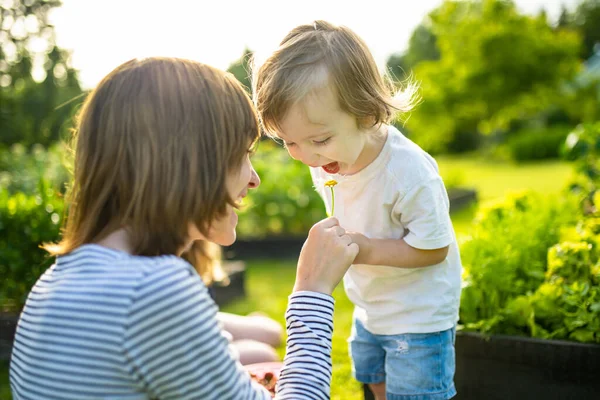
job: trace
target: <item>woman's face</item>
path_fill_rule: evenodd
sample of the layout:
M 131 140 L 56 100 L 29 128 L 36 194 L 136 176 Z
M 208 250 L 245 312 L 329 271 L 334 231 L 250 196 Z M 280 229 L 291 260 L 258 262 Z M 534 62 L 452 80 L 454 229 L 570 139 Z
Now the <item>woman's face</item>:
M 190 237 L 192 241 L 205 239 L 211 242 L 224 246 L 228 246 L 234 243 L 236 239 L 236 229 L 238 218 L 234 208 L 228 204 L 226 210 L 226 214 L 212 223 L 207 236 L 205 238 L 192 223 L 190 227 Z M 243 198 L 247 195 L 249 189 L 256 189 L 260 184 L 260 178 L 254 169 L 250 160 L 250 150 L 242 162 L 238 170 L 232 172 L 227 179 L 226 184 L 230 196 L 236 203 L 240 203 Z

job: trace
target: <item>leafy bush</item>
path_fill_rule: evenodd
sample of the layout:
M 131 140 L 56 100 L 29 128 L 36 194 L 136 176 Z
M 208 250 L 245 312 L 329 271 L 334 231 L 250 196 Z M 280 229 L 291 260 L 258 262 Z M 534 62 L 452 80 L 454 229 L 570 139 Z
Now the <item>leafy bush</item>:
M 513 196 L 482 211 L 473 236 L 461 247 L 466 271 L 465 286 L 461 303 L 461 321 L 466 329 L 489 333 L 523 335 L 547 339 L 561 339 L 581 342 L 600 343 L 600 192 L 597 187 L 600 180 L 598 153 L 600 149 L 600 123 L 580 127 L 568 136 L 566 148 L 568 156 L 574 161 L 580 178 L 571 186 L 575 193 L 561 200 L 543 201 L 530 195 Z
M 253 164 L 261 179 L 261 184 L 258 190 L 251 190 L 247 198 L 247 207 L 243 209 L 239 220 L 238 231 L 240 238 L 255 238 L 282 235 L 286 236 L 305 235 L 313 224 L 326 216 L 324 205 L 318 194 L 314 189 L 308 167 L 290 157 L 287 152 L 271 140 L 260 141 L 258 152 L 253 158 Z
M 507 142 L 511 156 L 516 161 L 527 161 L 559 158 L 561 149 L 570 130 L 570 127 L 564 126 L 558 126 L 542 129 L 525 129 L 515 133 Z
M 59 192 L 64 192 L 66 183 L 69 178 L 69 174 L 66 159 L 68 153 L 66 145 L 62 144 L 55 145 L 47 149 L 39 145 L 35 145 L 28 151 L 22 144 L 15 144 L 10 149 L 0 150 L 0 189 L 7 191 L 14 194 L 18 192 L 29 193 L 37 192 L 40 181 L 44 181 L 46 185 Z
M 576 220 L 577 206 L 571 197 L 565 200 L 549 199 L 530 193 L 516 193 L 498 201 L 481 206 L 473 226 L 472 235 L 461 246 L 462 261 L 465 268 L 464 285 L 461 304 L 461 320 L 469 328 L 489 330 L 483 326 L 493 322 L 499 313 L 514 298 L 534 290 L 544 281 L 547 264 L 546 255 L 549 248 L 558 242 L 561 227 Z
M 45 242 L 56 241 L 59 236 L 60 225 L 63 214 L 63 200 L 56 195 L 54 190 L 46 188 L 41 184 L 39 195 L 28 195 L 21 193 L 11 195 L 5 191 L 0 191 L 0 277 L 0 306 L 17 311 L 21 308 L 30 289 L 52 261 L 47 252 L 38 247 Z
M 577 173 L 577 178 L 571 185 L 571 190 L 583 197 L 584 211 L 589 213 L 594 211 L 594 197 L 599 192 L 600 186 L 600 121 L 595 123 L 580 125 L 569 134 L 566 141 L 563 154 L 565 158 L 574 162 Z M 600 201 L 596 201 L 596 205 L 600 206 Z

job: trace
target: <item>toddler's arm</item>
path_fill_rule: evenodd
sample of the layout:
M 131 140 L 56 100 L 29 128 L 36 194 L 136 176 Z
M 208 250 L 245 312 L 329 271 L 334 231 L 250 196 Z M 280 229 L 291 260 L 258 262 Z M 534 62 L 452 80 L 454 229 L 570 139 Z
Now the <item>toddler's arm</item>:
M 393 239 L 378 239 L 368 238 L 361 234 L 355 233 L 351 234 L 354 241 L 359 245 L 360 251 L 355 264 L 361 263 L 375 265 L 382 265 L 406 268 L 416 268 L 430 266 L 440 263 L 446 258 L 450 244 L 455 240 L 451 221 L 449 215 L 449 202 L 446 190 L 440 177 L 438 176 L 420 183 L 398 199 L 392 208 L 392 221 L 404 227 L 407 233 L 403 238 Z
M 355 243 L 359 245 L 359 254 L 355 260 L 355 264 L 383 265 L 404 268 L 416 268 L 429 266 L 437 264 L 443 261 L 447 257 L 449 246 L 445 246 L 437 249 L 419 249 L 411 246 L 403 239 L 371 239 L 359 233 L 349 233 Z

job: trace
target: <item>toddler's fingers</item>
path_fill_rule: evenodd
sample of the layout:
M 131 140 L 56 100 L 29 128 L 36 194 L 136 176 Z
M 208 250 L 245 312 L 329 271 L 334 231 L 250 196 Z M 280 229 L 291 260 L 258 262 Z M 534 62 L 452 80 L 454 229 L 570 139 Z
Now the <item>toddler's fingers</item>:
M 359 248 L 358 244 L 354 243 L 352 243 L 347 246 L 347 247 L 349 254 L 349 255 L 351 258 L 351 262 L 353 262 L 359 252 Z
M 352 238 L 348 235 L 344 234 L 344 235 L 340 237 L 342 244 L 343 244 L 347 246 L 353 243 Z
M 346 233 L 345 229 L 340 226 L 333 226 L 335 227 L 331 228 L 337 235 L 337 236 L 342 237 Z

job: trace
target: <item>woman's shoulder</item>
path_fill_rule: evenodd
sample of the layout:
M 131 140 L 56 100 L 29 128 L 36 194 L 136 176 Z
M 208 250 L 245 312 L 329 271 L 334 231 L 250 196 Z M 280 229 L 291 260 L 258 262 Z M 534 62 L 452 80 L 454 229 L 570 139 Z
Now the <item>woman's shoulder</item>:
M 84 276 L 96 277 L 101 276 L 105 279 L 110 279 L 111 275 L 120 278 L 124 284 L 128 281 L 133 284 L 150 276 L 159 274 L 164 276 L 173 275 L 192 276 L 197 274 L 192 266 L 186 261 L 174 255 L 148 256 L 133 255 L 95 244 L 85 244 L 66 254 L 57 257 L 55 265 L 48 272 L 58 275 L 86 277 Z

